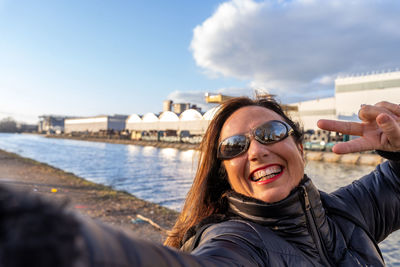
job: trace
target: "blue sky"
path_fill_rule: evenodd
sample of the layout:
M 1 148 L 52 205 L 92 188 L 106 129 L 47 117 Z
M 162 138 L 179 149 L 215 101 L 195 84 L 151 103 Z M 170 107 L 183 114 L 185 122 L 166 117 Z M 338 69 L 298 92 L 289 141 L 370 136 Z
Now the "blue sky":
M 175 102 L 190 102 L 204 106 L 204 92 L 211 92 L 235 95 L 252 95 L 255 87 L 278 95 L 282 102 L 293 102 L 320 97 L 332 96 L 334 92 L 334 79 L 339 75 L 388 70 L 400 67 L 400 30 L 398 32 L 400 4 L 397 0 L 337 0 L 333 1 L 313 0 L 278 0 L 256 1 L 248 0 L 216 1 L 206 0 L 198 1 L 158 0 L 150 1 L 62 0 L 58 1 L 0 0 L 0 118 L 11 116 L 19 121 L 36 122 L 39 115 L 48 114 L 75 116 L 93 116 L 103 114 L 141 114 L 162 111 L 162 100 L 171 99 Z

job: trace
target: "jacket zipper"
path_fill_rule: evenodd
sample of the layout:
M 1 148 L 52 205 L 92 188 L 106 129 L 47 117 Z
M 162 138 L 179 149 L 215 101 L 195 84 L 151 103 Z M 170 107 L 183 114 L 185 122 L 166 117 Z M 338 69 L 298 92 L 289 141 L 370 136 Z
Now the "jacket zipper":
M 320 256 L 322 261 L 325 266 L 335 266 L 331 261 L 328 256 L 328 254 L 322 239 L 321 234 L 316 224 L 315 220 L 315 216 L 312 207 L 311 208 L 309 197 L 306 188 L 303 186 L 301 186 L 302 191 L 303 195 L 305 212 L 307 220 L 307 224 L 310 232 L 315 243 Z

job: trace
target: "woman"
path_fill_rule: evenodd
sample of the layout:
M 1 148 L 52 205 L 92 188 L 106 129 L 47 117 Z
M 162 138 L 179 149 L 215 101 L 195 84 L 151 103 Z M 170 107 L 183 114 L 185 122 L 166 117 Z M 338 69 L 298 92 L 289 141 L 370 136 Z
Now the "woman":
M 321 120 L 318 124 L 321 128 L 362 137 L 345 143 L 337 144 L 332 150 L 337 153 L 345 153 L 369 150 L 376 150 L 390 160 L 379 165 L 375 171 L 359 180 L 330 194 L 319 192 L 304 172 L 304 160 L 302 142 L 302 134 L 298 126 L 289 119 L 275 101 L 262 99 L 236 98 L 223 104 L 211 123 L 202 142 L 198 171 L 182 212 L 165 244 L 183 251 L 139 240 L 129 234 L 94 221 L 82 218 L 62 209 L 14 193 L 0 187 L 0 266 L 78 266 L 303 266 L 383 266 L 384 262 L 376 244 L 400 227 L 400 154 L 400 129 L 399 124 L 400 106 L 386 102 L 362 106 L 359 113 L 362 123 Z
M 180 248 L 198 256 L 209 256 L 212 262 L 234 263 L 245 266 L 255 265 L 264 266 L 324 266 L 385 265 L 376 244 L 400 227 L 400 179 L 399 153 L 392 153 L 400 150 L 400 129 L 399 124 L 400 106 L 386 102 L 379 103 L 374 106 L 362 105 L 359 114 L 362 123 L 320 120 L 317 125 L 323 129 L 362 137 L 335 145 L 333 151 L 340 154 L 370 150 L 381 150 L 381 154 L 392 161 L 383 163 L 372 173 L 360 180 L 331 194 L 320 193 L 304 173 L 305 160 L 303 155 L 302 134 L 298 126 L 286 116 L 279 105 L 271 100 L 260 99 L 254 101 L 248 98 L 237 98 L 224 103 L 211 123 L 201 145 L 201 153 L 197 173 L 192 187 L 188 194 L 183 210 L 165 245 Z

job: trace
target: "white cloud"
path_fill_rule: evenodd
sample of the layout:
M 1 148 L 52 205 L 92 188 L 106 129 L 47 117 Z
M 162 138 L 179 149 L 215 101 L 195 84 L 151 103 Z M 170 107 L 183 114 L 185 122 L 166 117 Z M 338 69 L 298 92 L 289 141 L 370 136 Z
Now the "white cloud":
M 221 4 L 212 16 L 195 28 L 190 48 L 197 65 L 216 75 L 248 80 L 252 88 L 263 88 L 281 96 L 284 101 L 303 99 L 317 95 L 318 97 L 333 95 L 333 82 L 335 77 L 340 74 L 365 72 L 399 67 L 400 57 L 398 50 L 400 43 L 400 32 L 397 28 L 400 23 L 400 1 L 390 0 L 294 0 L 290 1 L 274 0 L 259 1 L 247 0 L 233 0 Z
M 325 75 L 321 77 L 316 78 L 311 82 L 319 84 L 324 85 L 328 85 L 333 84 L 333 83 L 337 76 L 335 75 Z

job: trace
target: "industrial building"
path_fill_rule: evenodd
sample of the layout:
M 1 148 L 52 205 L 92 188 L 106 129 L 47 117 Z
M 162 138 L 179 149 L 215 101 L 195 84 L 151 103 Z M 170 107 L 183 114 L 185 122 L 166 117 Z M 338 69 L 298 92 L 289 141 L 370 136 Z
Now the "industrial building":
M 333 97 L 317 99 L 284 105 L 283 108 L 294 120 L 299 121 L 305 131 L 314 132 L 319 139 L 324 141 L 341 140 L 348 137 L 339 136 L 335 133 L 331 133 L 319 130 L 316 123 L 320 119 L 325 119 L 355 121 L 359 121 L 357 113 L 361 104 L 375 104 L 380 101 L 388 101 L 396 103 L 400 103 L 400 71 L 379 73 L 367 75 L 356 75 L 345 77 L 340 77 L 335 80 L 335 94 Z M 164 137 L 171 141 L 173 135 L 179 140 L 186 136 L 192 137 L 194 136 L 201 137 L 205 132 L 213 116 L 218 109 L 218 105 L 203 115 L 194 109 L 188 109 L 184 111 L 179 115 L 168 110 L 165 110 L 159 117 L 150 112 L 142 117 L 135 114 L 128 118 L 126 129 L 132 133 L 132 138 L 137 139 L 163 140 Z M 207 103 L 220 103 L 230 98 L 221 94 L 213 95 L 206 93 L 205 97 Z M 164 109 L 171 109 L 173 105 L 172 101 L 164 101 Z
M 163 112 L 167 111 L 171 111 L 179 115 L 180 114 L 189 109 L 194 109 L 200 112 L 201 112 L 201 108 L 196 106 L 197 105 L 192 105 L 189 103 L 175 103 L 171 100 L 167 100 L 163 101 Z
M 289 112 L 290 117 L 296 121 L 300 122 L 300 123 L 304 130 L 317 130 L 317 121 L 320 119 L 330 119 L 332 120 L 337 119 L 336 114 L 336 100 L 334 96 L 329 98 L 325 98 L 306 101 L 291 104 L 289 104 L 298 108 L 298 110 Z
M 110 131 L 110 130 L 117 131 L 121 131 L 125 129 L 126 122 L 127 116 L 123 115 L 118 115 L 110 116 L 105 115 L 101 116 L 80 118 L 71 118 L 65 119 L 64 124 L 64 133 L 83 132 L 89 132 Z
M 400 103 L 400 71 L 393 71 L 395 72 L 377 73 L 366 75 L 356 75 L 345 77 L 340 77 L 335 80 L 335 94 L 333 97 L 300 102 L 289 104 L 298 108 L 298 112 L 290 112 L 290 115 L 301 122 L 305 130 L 318 130 L 317 123 L 318 119 L 330 119 L 352 121 L 359 121 L 357 114 L 361 104 L 375 104 L 380 101 L 387 101 L 395 103 Z
M 38 132 L 41 133 L 60 133 L 64 132 L 64 120 L 68 117 L 63 116 L 47 115 L 41 115 L 43 116 L 39 116 L 38 128 Z
M 129 134 L 131 139 L 166 141 L 176 141 L 199 142 L 204 134 L 209 124 L 219 107 L 217 106 L 203 114 L 196 107 L 186 103 L 173 103 L 170 99 L 163 102 L 163 112 L 159 115 L 148 113 L 143 115 L 133 114 L 129 117 L 122 115 L 79 118 L 70 118 L 50 116 L 41 116 L 40 131 L 47 131 L 57 129 L 66 133 L 81 132 L 124 131 Z M 335 93 L 333 97 L 317 99 L 284 105 L 284 110 L 295 120 L 299 121 L 302 125 L 304 130 L 318 134 L 318 138 L 323 140 L 325 135 L 330 141 L 335 139 L 335 133 L 319 131 L 317 125 L 318 119 L 325 119 L 359 121 L 357 113 L 361 104 L 374 104 L 380 101 L 388 101 L 400 104 L 400 71 L 377 73 L 366 75 L 356 75 L 345 77 L 340 77 L 335 80 Z M 219 94 L 213 95 L 206 93 L 205 98 L 207 103 L 221 103 L 232 97 Z M 274 97 L 268 94 L 264 97 Z
M 165 111 L 158 116 L 153 113 L 148 113 L 142 116 L 142 117 L 137 114 L 130 115 L 126 122 L 126 130 L 130 130 L 132 139 L 156 140 L 171 139 L 168 141 L 178 141 L 184 138 L 197 138 L 202 136 L 205 132 L 213 116 L 220 106 L 217 106 L 202 115 L 198 110 L 192 109 L 187 109 L 178 116 L 178 115 L 170 111 Z

